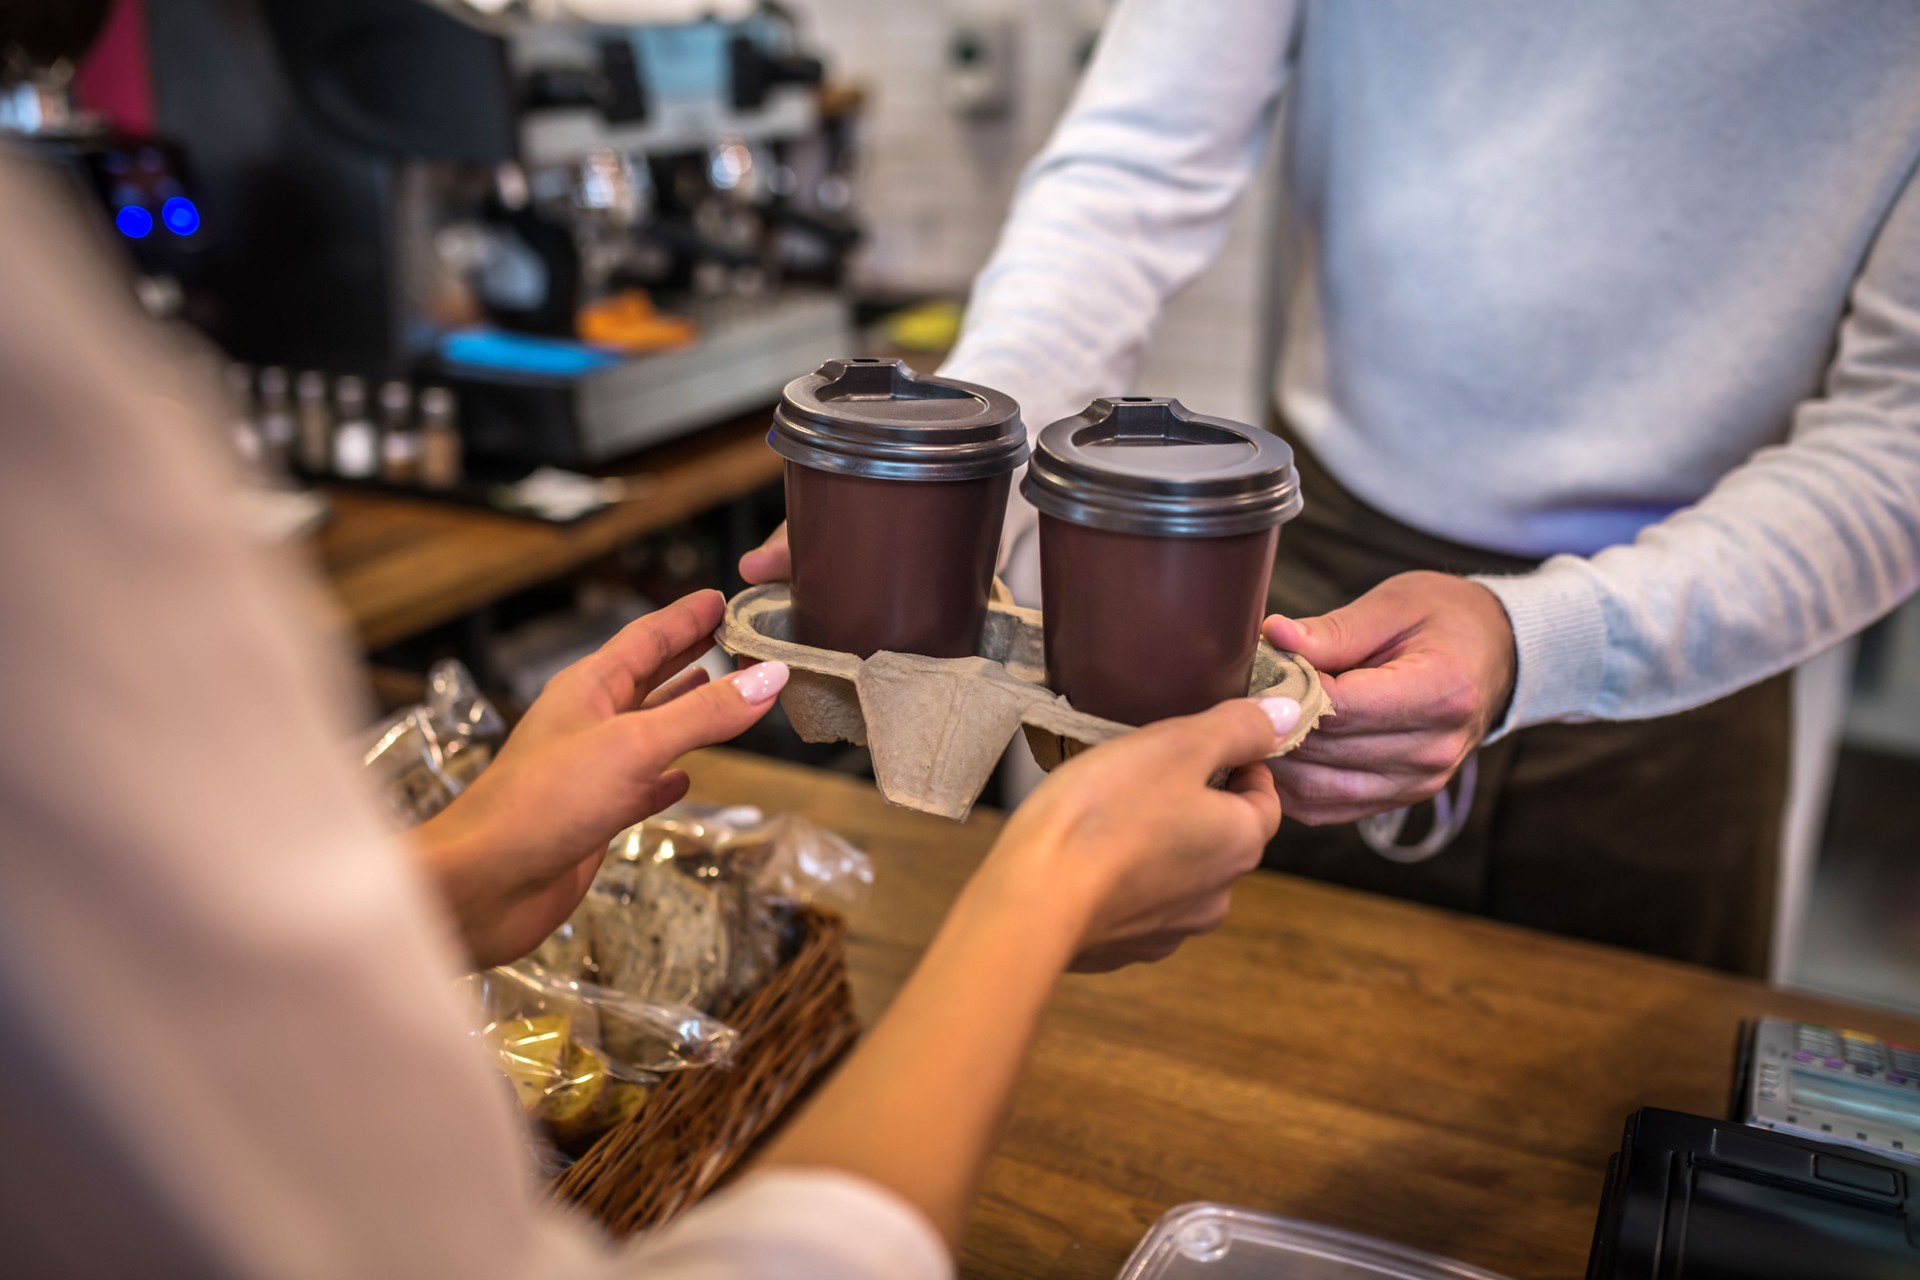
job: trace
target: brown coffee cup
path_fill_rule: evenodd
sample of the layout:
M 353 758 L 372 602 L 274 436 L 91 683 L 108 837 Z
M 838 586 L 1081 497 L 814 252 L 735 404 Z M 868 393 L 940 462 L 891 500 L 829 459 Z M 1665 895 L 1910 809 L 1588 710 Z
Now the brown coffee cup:
M 867 657 L 882 650 L 938 657 L 971 657 L 979 647 L 1012 475 L 1029 454 L 1025 430 L 1013 400 L 1001 393 L 969 383 L 917 375 L 899 359 L 836 359 L 786 386 L 768 441 L 785 460 L 789 542 L 792 550 L 793 638 L 801 643 Z
M 1290 448 L 1273 434 L 1255 427 L 1191 413 L 1175 399 L 1129 397 L 1095 400 L 1083 413 L 1050 425 L 1038 435 L 1022 493 L 1039 510 L 1044 648 L 1049 684 L 1078 710 L 1133 725 L 1200 711 L 1226 699 L 1246 696 L 1280 529 L 1303 506 Z

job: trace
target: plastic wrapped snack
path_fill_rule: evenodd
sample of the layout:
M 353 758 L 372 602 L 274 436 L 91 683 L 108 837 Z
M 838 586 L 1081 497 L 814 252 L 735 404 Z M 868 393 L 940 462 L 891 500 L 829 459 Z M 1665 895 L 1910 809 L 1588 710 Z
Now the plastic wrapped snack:
M 516 1101 L 543 1141 L 537 1151 L 543 1166 L 557 1163 L 607 1129 L 640 1112 L 660 1076 L 614 1060 L 596 1044 L 598 1008 L 594 994 L 577 991 L 552 992 L 509 971 L 495 970 L 470 980 L 486 1015 L 479 1033 L 494 1054 Z M 687 1010 L 680 1027 L 661 1034 L 663 1043 L 676 1035 L 689 1046 L 703 1046 L 718 1058 L 730 1048 L 734 1033 L 720 1024 Z M 650 1019 L 661 1015 L 646 1009 L 637 1014 Z
M 429 672 L 427 700 L 387 719 L 369 732 L 363 741 L 361 755 L 364 770 L 397 819 L 407 827 L 434 816 L 467 786 L 490 762 L 507 733 L 504 720 L 481 692 L 468 670 L 456 660 L 438 662 Z
M 526 1113 L 559 1151 L 576 1153 L 586 1141 L 644 1108 L 647 1087 L 664 1072 L 727 1064 L 738 1035 L 723 1019 L 762 985 L 795 948 L 798 906 L 812 903 L 844 911 L 862 902 L 873 875 L 867 857 L 831 833 L 789 814 L 767 819 L 756 809 L 681 805 L 657 815 L 616 837 L 589 892 L 569 919 L 525 959 L 471 979 L 484 1021 L 481 1031 Z M 548 1150 L 541 1168 L 552 1170 L 555 1156 Z

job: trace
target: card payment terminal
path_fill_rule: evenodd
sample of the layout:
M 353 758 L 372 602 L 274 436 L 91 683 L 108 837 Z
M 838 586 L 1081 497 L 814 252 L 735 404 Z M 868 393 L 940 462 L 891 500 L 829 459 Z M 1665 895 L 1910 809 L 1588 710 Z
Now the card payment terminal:
M 1880 1155 L 1920 1162 L 1920 1048 L 1887 1042 L 1858 1031 L 1766 1017 L 1755 1024 L 1747 1040 L 1736 1082 L 1734 1119 L 1752 1125 L 1870 1150 Z

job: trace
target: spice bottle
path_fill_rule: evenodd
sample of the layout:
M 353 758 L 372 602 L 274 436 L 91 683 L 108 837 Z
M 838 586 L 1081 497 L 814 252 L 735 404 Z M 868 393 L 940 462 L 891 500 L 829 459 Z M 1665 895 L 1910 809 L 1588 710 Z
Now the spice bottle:
M 257 424 L 265 463 L 273 472 L 284 472 L 289 468 L 296 436 L 296 427 L 289 399 L 289 377 L 285 367 L 269 366 L 261 370 L 259 375 L 260 413 Z
M 420 396 L 421 428 L 421 479 L 427 488 L 444 490 L 458 486 L 462 477 L 462 443 L 455 416 L 455 402 L 452 393 L 444 387 L 429 387 Z
M 224 385 L 229 404 L 229 440 L 236 456 L 249 467 L 258 465 L 261 458 L 261 445 L 254 418 L 252 369 L 244 363 L 231 362 L 224 369 Z
M 332 468 L 334 419 L 328 400 L 325 376 L 321 372 L 309 370 L 300 374 L 295 383 L 298 428 L 297 457 L 301 468 L 312 475 L 324 474 Z
M 389 483 L 399 485 L 412 485 L 418 482 L 421 456 L 421 439 L 411 420 L 412 393 L 408 384 L 396 380 L 385 383 L 380 392 L 382 430 L 380 447 L 381 477 Z
M 374 477 L 379 471 L 379 443 L 377 430 L 367 417 L 365 384 L 361 378 L 346 375 L 336 382 L 335 398 L 339 421 L 333 437 L 333 471 L 343 478 L 364 479 Z

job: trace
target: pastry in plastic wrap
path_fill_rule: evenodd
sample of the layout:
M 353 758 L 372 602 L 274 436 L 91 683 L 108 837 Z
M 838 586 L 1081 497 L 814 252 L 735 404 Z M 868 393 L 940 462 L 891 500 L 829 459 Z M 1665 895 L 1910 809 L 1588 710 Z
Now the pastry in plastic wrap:
M 676 872 L 670 864 L 647 862 L 631 868 L 632 899 L 626 900 L 594 890 L 586 904 L 593 950 L 604 986 L 638 1000 L 712 1010 L 723 993 L 729 966 L 730 940 L 719 891 Z M 645 1052 L 632 1039 L 626 1026 L 607 1026 L 606 1046 L 618 1058 L 636 1057 Z
M 501 1065 L 523 1109 L 531 1111 L 540 1106 L 560 1077 L 562 1063 L 568 1050 L 568 1020 L 563 1016 L 546 1015 L 498 1022 L 488 1028 L 487 1037 L 494 1047 Z
M 462 664 L 447 659 L 430 670 L 425 702 L 403 710 L 368 731 L 361 744 L 362 770 L 401 826 L 412 826 L 438 813 L 486 768 L 506 734 L 506 724 Z
M 682 805 L 624 833 L 613 842 L 592 888 L 568 921 L 524 960 L 469 978 L 487 1022 L 482 1029 L 542 1138 L 534 1142 L 535 1165 L 550 1177 L 603 1131 L 643 1111 L 657 1073 L 728 1063 L 738 1035 L 720 1019 L 761 986 L 791 951 L 796 904 L 816 901 L 846 908 L 857 903 L 872 875 L 866 857 L 836 837 L 796 818 L 767 819 L 753 809 L 708 810 Z
M 598 977 L 598 968 L 593 955 L 589 931 L 583 914 L 585 907 L 584 902 L 582 907 L 526 958 L 528 962 L 558 977 L 590 980 Z
M 542 1101 L 540 1113 L 556 1141 L 564 1145 L 577 1141 L 606 1126 L 599 1123 L 603 1099 L 609 1084 L 607 1060 L 591 1049 L 572 1042 L 568 1045 L 555 1086 Z

